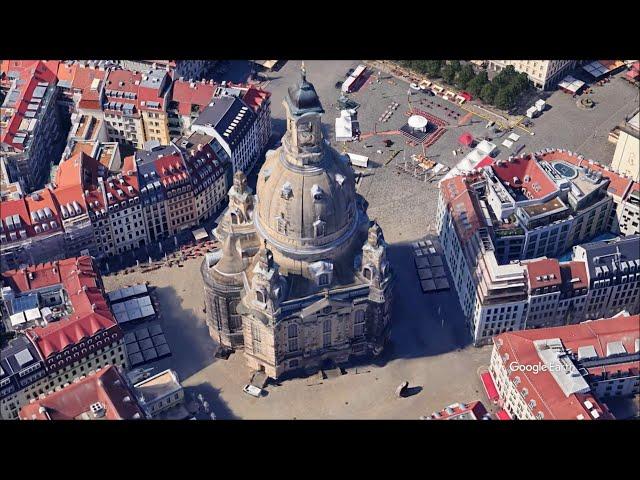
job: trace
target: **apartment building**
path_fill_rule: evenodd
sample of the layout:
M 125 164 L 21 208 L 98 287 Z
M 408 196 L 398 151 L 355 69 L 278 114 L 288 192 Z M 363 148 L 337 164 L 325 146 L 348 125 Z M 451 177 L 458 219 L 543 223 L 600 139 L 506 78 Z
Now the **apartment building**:
M 620 203 L 617 209 L 618 214 L 617 219 L 617 230 L 624 235 L 631 235 L 640 233 L 640 184 L 634 183 L 633 187 Z
M 197 140 L 212 141 L 211 137 L 195 134 L 188 138 L 179 139 L 180 149 L 175 143 L 168 146 L 155 145 L 150 150 L 138 151 L 135 158 L 140 182 L 146 220 L 151 241 L 169 235 L 174 235 L 179 232 L 193 227 L 220 210 L 226 196 L 227 186 L 226 163 L 220 160 L 209 143 L 192 143 Z
M 590 243 L 573 247 L 574 259 L 584 261 L 588 267 L 589 289 L 585 314 L 587 319 L 593 319 L 611 316 L 623 309 L 635 315 L 640 309 L 640 234 L 607 241 Z
M 145 415 L 138 403 L 134 393 L 125 375 L 115 366 L 110 365 L 103 368 L 97 368 L 95 372 L 86 376 L 75 378 L 71 384 L 42 398 L 32 399 L 29 404 L 22 407 L 19 413 L 19 420 L 131 420 L 144 419 Z
M 573 323 L 626 308 L 634 314 L 638 308 L 629 294 L 614 296 L 605 303 L 607 309 L 587 316 L 591 287 L 588 272 L 588 260 L 574 257 L 571 262 L 535 261 L 530 259 L 558 255 L 575 244 L 607 231 L 611 218 L 616 218 L 615 192 L 629 192 L 630 186 L 626 178 L 587 161 L 581 166 L 582 160 L 566 152 L 549 150 L 532 156 L 495 163 L 471 174 L 446 178 L 440 184 L 437 226 L 445 255 L 474 344 L 481 345 L 489 342 L 492 336 L 507 331 Z
M 192 124 L 192 130 L 208 135 L 216 139 L 231 159 L 233 172 L 241 171 L 246 174 L 253 168 L 265 146 L 261 143 L 263 138 L 258 128 L 257 117 L 253 109 L 249 108 L 244 101 L 237 97 L 225 95 L 213 99 Z
M 494 338 L 489 371 L 500 397 L 501 405 L 513 419 L 539 419 L 574 420 L 613 419 L 604 401 L 608 398 L 640 393 L 638 363 L 640 356 L 640 315 L 629 316 L 623 314 L 616 317 L 584 322 L 576 325 L 504 333 Z
M 97 188 L 88 192 L 86 196 L 99 254 L 99 256 L 108 256 L 117 255 L 138 248 L 150 242 L 140 196 L 135 162 L 133 156 L 125 158 L 122 172 L 107 178 L 99 177 Z
M 28 264 L 41 263 L 49 260 L 63 258 L 65 254 L 64 235 L 59 207 L 51 188 L 45 188 L 23 198 L 3 201 L 0 211 L 0 268 L 4 271 Z
M 572 156 L 560 151 L 549 151 L 523 157 L 497 161 L 490 167 L 484 168 L 484 175 L 487 181 L 484 201 L 493 229 L 497 256 L 501 263 L 513 260 L 543 256 L 557 256 L 578 243 L 586 241 L 610 229 L 611 220 L 615 215 L 614 201 L 608 190 L 612 182 L 610 178 L 584 164 L 577 168 L 565 159 Z
M 3 82 L 10 85 L 9 89 L 0 109 L 0 155 L 6 164 L 10 181 L 21 182 L 29 192 L 42 187 L 47 181 L 52 161 L 58 157 L 60 153 L 55 148 L 61 134 L 60 121 L 56 104 L 57 96 L 55 73 L 50 70 L 51 65 L 41 61 L 4 61 L 3 66 Z
M 585 311 L 589 288 L 588 269 L 586 263 L 582 261 L 560 262 L 556 259 L 543 257 L 538 259 L 521 262 L 527 275 L 528 293 L 528 311 L 525 328 L 539 328 L 576 323 L 585 319 Z
M 139 85 L 138 92 L 140 100 L 139 106 L 145 131 L 145 137 L 146 141 L 154 141 L 164 145 L 170 144 L 170 140 L 167 107 L 171 88 L 172 78 L 166 70 L 155 69 L 143 74 Z
M 218 61 L 208 60 L 120 60 L 119 62 L 122 68 L 133 71 L 137 71 L 145 73 L 158 69 L 163 69 L 174 73 L 176 77 L 183 77 L 190 80 L 198 80 L 203 78 L 215 65 Z
M 92 189 L 97 182 L 97 178 L 104 175 L 107 170 L 92 157 L 80 152 L 60 163 L 56 172 L 54 194 L 59 206 L 62 223 L 66 256 L 78 256 L 82 254 L 97 255 L 98 251 L 94 230 L 92 225 L 85 193 Z
M 488 69 L 495 71 L 499 71 L 511 64 L 517 72 L 526 74 L 536 89 L 545 90 L 552 88 L 577 65 L 575 60 L 488 60 Z
M 53 313 L 51 322 L 44 321 L 43 326 L 31 327 L 0 352 L 0 415 L 6 419 L 17 418 L 20 408 L 42 395 L 59 390 L 74 380 L 109 365 L 128 366 L 124 348 L 123 335 L 112 314 L 105 298 L 103 285 L 98 271 L 90 257 L 84 256 L 41 264 L 2 273 L 2 280 L 11 290 L 11 295 L 3 291 L 5 309 L 12 314 L 27 306 L 42 310 L 48 307 Z M 27 298 L 31 301 L 20 300 Z
M 171 138 L 175 138 L 185 134 L 189 131 L 193 123 L 204 109 L 213 99 L 217 86 L 212 80 L 208 81 L 204 80 L 198 81 L 185 81 L 182 77 L 173 82 L 171 97 L 168 108 L 168 125 Z
M 185 419 L 189 414 L 183 406 L 185 401 L 184 390 L 175 371 L 168 369 L 157 374 L 134 385 L 135 393 L 137 400 L 148 418 L 153 419 Z
M 634 115 L 627 119 L 618 128 L 618 132 L 615 152 L 612 161 L 612 168 L 619 172 L 632 178 L 637 182 L 640 181 L 640 112 L 636 111 Z

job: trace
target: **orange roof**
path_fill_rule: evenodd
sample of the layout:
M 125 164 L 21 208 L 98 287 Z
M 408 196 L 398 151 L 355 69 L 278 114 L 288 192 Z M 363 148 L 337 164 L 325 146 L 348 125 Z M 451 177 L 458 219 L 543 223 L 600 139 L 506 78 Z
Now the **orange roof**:
M 515 189 L 521 189 L 526 193 L 529 198 L 536 199 L 544 198 L 551 193 L 558 191 L 558 188 L 553 181 L 542 169 L 535 158 L 528 156 L 511 159 L 512 161 L 495 162 L 492 167 L 497 177 L 504 183 Z
M 508 354 L 507 364 L 514 362 L 521 365 L 537 365 L 541 361 L 534 343 L 537 340 L 559 338 L 565 348 L 577 352 L 580 346 L 593 346 L 599 357 L 606 357 L 606 346 L 608 342 L 621 341 L 627 350 L 633 352 L 640 330 L 640 315 L 625 317 L 618 317 L 586 322 L 574 325 L 502 333 L 494 338 L 494 343 L 501 356 Z M 566 396 L 550 371 L 512 371 L 507 367 L 511 381 L 518 375 L 520 381 L 518 388 L 528 390 L 527 401 L 536 400 L 535 414 L 540 410 L 546 419 L 575 419 L 580 414 L 586 419 L 592 418 L 584 403 L 588 399 L 595 407 L 602 418 L 612 418 L 605 406 L 600 404 L 591 393 L 582 394 L 578 393 Z
M 136 401 L 135 396 L 124 377 L 120 373 L 116 367 L 111 365 L 83 379 L 49 395 L 42 399 L 38 399 L 22 408 L 19 415 L 21 420 L 73 420 L 90 411 L 92 405 L 99 402 L 105 409 L 104 419 L 113 420 L 133 419 L 143 418 L 143 413 Z
M 521 263 L 526 267 L 530 290 L 559 285 L 562 283 L 560 267 L 557 259 L 553 258 L 541 258 Z
M 64 287 L 73 312 L 65 318 L 44 327 L 37 327 L 27 330 L 26 334 L 39 350 L 43 358 L 47 359 L 53 355 L 62 351 L 66 348 L 82 341 L 85 337 L 116 328 L 116 336 L 121 333 L 104 296 L 98 274 L 90 256 L 85 256 L 30 266 L 23 269 L 4 272 L 2 276 L 7 284 L 17 291 L 22 292 L 60 284 Z

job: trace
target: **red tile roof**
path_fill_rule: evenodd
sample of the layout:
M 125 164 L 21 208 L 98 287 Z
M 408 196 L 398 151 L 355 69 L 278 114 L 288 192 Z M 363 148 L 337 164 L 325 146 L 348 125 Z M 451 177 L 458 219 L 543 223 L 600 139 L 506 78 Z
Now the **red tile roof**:
M 470 185 L 479 178 L 479 175 L 459 175 L 443 180 L 440 184 L 440 189 L 443 195 L 445 203 L 447 204 L 454 222 L 458 237 L 461 243 L 466 242 L 483 224 L 482 215 L 477 204 L 470 191 Z
M 503 333 L 494 337 L 494 343 L 501 356 L 508 354 L 507 363 L 516 362 L 521 365 L 536 365 L 541 362 L 533 341 L 560 337 L 565 349 L 570 349 L 576 353 L 581 346 L 593 346 L 600 357 L 606 357 L 606 345 L 610 342 L 621 341 L 629 353 L 635 351 L 635 341 L 640 335 L 640 315 L 635 315 L 585 322 L 574 325 Z M 527 372 L 513 371 L 506 367 L 512 380 L 517 375 L 520 379 L 519 389 L 527 388 L 528 393 L 527 401 L 536 400 L 534 414 L 540 410 L 546 419 L 576 419 L 579 414 L 586 419 L 592 418 L 584 403 L 587 399 L 594 404 L 601 418 L 612 418 L 605 407 L 599 403 L 591 393 L 565 395 L 550 371 Z
M 198 105 L 201 110 L 210 103 L 214 95 L 217 85 L 210 82 L 195 82 L 192 87 L 189 81 L 177 80 L 173 83 L 172 100 L 178 104 L 178 110 L 180 115 L 187 116 L 191 114 L 192 105 Z
M 89 418 L 93 418 L 90 411 L 93 404 L 100 402 L 105 410 L 103 419 L 114 420 L 124 420 L 144 418 L 144 414 L 138 404 L 135 396 L 122 374 L 113 366 L 109 366 L 89 376 L 41 399 L 22 407 L 19 416 L 21 420 L 73 420 L 88 412 Z
M 557 192 L 558 188 L 551 178 L 549 178 L 539 165 L 536 159 L 529 156 L 511 159 L 513 161 L 503 161 L 497 162 L 493 165 L 493 169 L 496 175 L 503 183 L 508 185 L 514 189 L 522 189 L 524 194 L 529 198 L 534 199 L 541 199 L 552 193 Z
M 562 283 L 561 273 L 558 260 L 554 258 L 541 258 L 521 263 L 526 267 L 527 275 L 530 289 L 532 290 L 545 287 L 558 286 Z
M 568 262 L 560 263 L 560 267 L 563 284 L 570 287 L 573 290 L 577 290 L 588 287 L 587 267 L 585 262 L 581 261 L 572 261 Z
M 475 401 L 465 405 L 460 403 L 452 405 L 440 411 L 437 417 L 432 416 L 432 420 L 452 420 L 464 414 L 471 414 L 474 418 L 472 419 L 479 420 L 488 413 L 484 405 L 479 401 Z M 447 412 L 447 408 L 451 410 L 451 413 Z
M 61 217 L 58 203 L 51 190 L 45 188 L 34 193 L 22 199 L 8 200 L 2 202 L 2 207 L 0 211 L 0 220 L 3 224 L 4 232 L 8 238 L 7 217 L 15 215 L 19 215 L 21 222 L 21 226 L 13 231 L 19 231 L 24 229 L 28 238 L 40 235 L 50 234 L 53 232 L 61 230 Z M 37 212 L 43 211 L 48 208 L 51 213 L 51 217 L 45 217 L 41 219 Z M 47 224 L 46 230 L 41 230 L 38 234 L 35 227 L 43 224 Z M 51 224 L 51 221 L 55 221 L 57 226 L 53 227 Z M 35 214 L 37 219 L 32 218 L 32 214 Z
M 271 92 L 263 90 L 256 86 L 250 85 L 242 98 L 245 103 L 256 112 L 261 108 L 263 103 L 271 97 Z
M 103 293 L 99 275 L 90 256 L 84 256 L 30 266 L 23 269 L 4 272 L 2 276 L 7 284 L 17 291 L 22 292 L 60 284 L 64 287 L 73 312 L 65 318 L 42 327 L 30 328 L 26 333 L 45 359 L 96 334 L 108 331 L 117 336 L 121 336 L 121 332 L 111 312 Z

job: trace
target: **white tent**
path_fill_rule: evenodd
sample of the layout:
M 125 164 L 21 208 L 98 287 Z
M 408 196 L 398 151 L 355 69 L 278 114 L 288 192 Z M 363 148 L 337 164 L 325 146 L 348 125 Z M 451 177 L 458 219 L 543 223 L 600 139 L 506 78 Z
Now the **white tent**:
M 26 322 L 25 315 L 24 317 L 24 312 L 20 312 L 10 316 L 10 322 L 12 327 L 15 327 L 20 325 Z
M 352 165 L 360 167 L 365 168 L 368 166 L 368 157 L 365 156 L 352 153 L 346 153 L 349 158 Z

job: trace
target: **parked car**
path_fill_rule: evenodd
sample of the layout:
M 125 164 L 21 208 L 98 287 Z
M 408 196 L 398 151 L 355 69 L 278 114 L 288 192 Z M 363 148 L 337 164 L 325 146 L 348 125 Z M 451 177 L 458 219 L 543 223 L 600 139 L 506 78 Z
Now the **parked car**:
M 261 388 L 248 384 L 243 387 L 243 391 L 248 394 L 257 398 L 261 397 L 263 392 Z
M 339 81 L 335 83 L 335 87 L 336 89 L 340 89 L 341 88 L 343 83 L 342 81 Z
M 411 83 L 410 86 L 411 89 L 416 90 L 420 90 L 420 89 L 419 85 L 415 83 Z
M 349 69 L 345 75 L 346 79 L 347 78 L 354 72 L 354 69 L 352 68 L 350 69 Z

